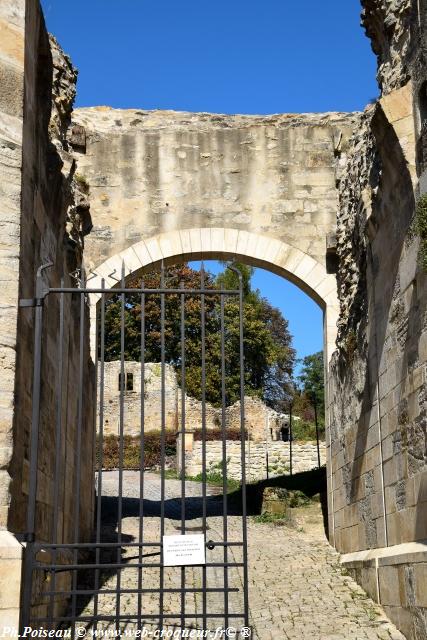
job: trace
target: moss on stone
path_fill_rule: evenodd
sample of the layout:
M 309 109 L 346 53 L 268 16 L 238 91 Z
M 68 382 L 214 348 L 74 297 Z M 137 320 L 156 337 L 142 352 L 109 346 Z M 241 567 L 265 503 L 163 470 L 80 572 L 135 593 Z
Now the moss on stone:
M 89 193 L 89 184 L 86 178 L 86 177 L 79 173 L 76 173 L 74 176 L 75 181 L 80 189 L 83 193 Z

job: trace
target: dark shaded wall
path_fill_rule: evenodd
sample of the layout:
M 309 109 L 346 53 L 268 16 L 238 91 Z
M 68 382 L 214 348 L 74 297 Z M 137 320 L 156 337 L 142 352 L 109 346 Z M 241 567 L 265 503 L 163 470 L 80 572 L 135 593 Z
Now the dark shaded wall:
M 76 72 L 55 41 L 49 39 L 38 2 L 31 0 L 26 3 L 25 24 L 25 61 L 20 240 L 19 257 L 19 298 L 34 298 L 37 268 L 51 262 L 53 266 L 43 273 L 46 286 L 59 287 L 62 279 L 66 287 L 77 286 L 75 275 L 82 265 L 83 233 L 88 227 L 88 209 L 74 179 L 76 168 L 66 138 L 75 90 Z M 80 328 L 82 321 L 88 327 L 88 304 L 81 309 L 79 295 L 64 295 L 64 319 L 63 336 L 60 340 L 59 312 L 60 296 L 52 293 L 45 300 L 43 311 L 41 398 L 37 485 L 36 540 L 53 541 L 55 486 L 58 490 L 57 541 L 74 542 L 74 526 L 77 489 L 77 462 L 80 458 L 80 523 L 81 539 L 89 539 L 93 521 L 94 393 L 93 368 L 89 351 L 89 331 L 85 329 L 82 351 L 80 347 Z M 32 378 L 34 347 L 34 308 L 21 308 L 18 313 L 13 434 L 13 456 L 9 466 L 10 484 L 10 505 L 7 524 L 9 530 L 19 535 L 27 531 L 26 519 L 29 482 L 29 439 L 33 393 Z M 80 385 L 82 389 L 81 451 L 76 453 Z

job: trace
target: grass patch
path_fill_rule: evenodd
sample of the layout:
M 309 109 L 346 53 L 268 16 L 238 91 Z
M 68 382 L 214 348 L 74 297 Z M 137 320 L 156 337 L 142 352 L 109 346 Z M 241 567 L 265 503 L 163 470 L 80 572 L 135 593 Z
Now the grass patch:
M 206 483 L 215 486 L 223 487 L 223 477 L 221 472 L 217 468 L 212 468 L 206 472 Z M 232 478 L 227 478 L 227 492 L 239 490 L 240 488 L 240 482 Z M 180 480 L 181 478 L 175 469 L 169 469 L 164 471 L 164 477 L 168 479 L 173 479 Z M 201 473 L 194 476 L 185 475 L 185 480 L 201 483 L 203 482 L 203 474 Z
M 215 486 L 223 487 L 223 477 L 221 473 L 213 471 L 206 473 L 206 483 Z M 227 488 L 227 492 L 239 490 L 241 485 L 239 481 L 232 478 L 227 478 L 226 481 Z M 201 473 L 195 476 L 186 476 L 187 480 L 198 482 L 203 482 L 203 474 Z
M 79 173 L 75 173 L 74 177 L 75 181 L 81 190 L 82 191 L 87 194 L 89 191 L 90 187 L 86 177 Z
M 260 514 L 252 517 L 255 523 L 272 523 L 278 525 L 282 524 L 284 525 L 289 524 L 293 521 L 290 515 L 286 516 L 274 514 L 264 513 L 266 514 Z
M 206 471 L 205 477 L 206 483 L 215 486 L 223 487 L 224 481 L 222 473 L 223 461 L 222 461 L 215 464 L 211 464 L 209 468 Z M 240 481 L 227 477 L 226 479 L 227 493 L 235 491 L 240 489 L 241 485 Z M 200 473 L 195 476 L 186 476 L 186 479 L 191 481 L 198 482 L 204 482 L 203 473 Z
M 172 479 L 179 480 L 181 479 L 179 475 L 175 469 L 165 469 L 164 472 L 164 477 L 167 479 Z

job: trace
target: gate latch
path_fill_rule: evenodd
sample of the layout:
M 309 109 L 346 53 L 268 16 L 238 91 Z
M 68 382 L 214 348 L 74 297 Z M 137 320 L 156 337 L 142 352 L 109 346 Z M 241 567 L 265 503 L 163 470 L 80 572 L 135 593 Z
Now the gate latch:
M 29 299 L 20 299 L 19 302 L 19 307 L 22 308 L 28 308 L 39 307 L 43 306 L 43 298 L 31 298 Z

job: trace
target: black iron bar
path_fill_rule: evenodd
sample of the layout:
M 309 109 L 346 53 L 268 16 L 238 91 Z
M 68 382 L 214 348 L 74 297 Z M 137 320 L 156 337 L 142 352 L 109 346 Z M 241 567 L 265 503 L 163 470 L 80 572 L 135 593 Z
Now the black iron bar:
M 169 294 L 181 295 L 183 293 L 182 289 L 152 288 L 154 289 L 142 288 L 131 289 L 127 288 L 111 288 L 113 289 L 95 288 L 92 289 L 83 287 L 78 289 L 70 288 L 50 288 L 48 292 L 51 293 L 62 293 L 85 294 L 100 294 L 105 293 L 109 295 L 114 295 L 129 294 L 133 295 L 142 293 L 154 295 Z M 216 296 L 220 294 L 232 295 L 239 296 L 239 290 L 203 289 L 185 289 L 185 295 L 198 295 L 202 294 Z
M 62 464 L 62 457 L 61 453 L 62 445 L 62 394 L 63 382 L 64 340 L 64 308 L 65 294 L 60 294 L 59 299 L 59 324 L 58 347 L 58 372 L 56 395 L 57 393 L 56 404 L 55 454 L 54 488 L 53 511 L 52 534 L 52 539 L 54 543 L 57 541 L 58 531 L 60 472 Z M 51 596 L 48 609 L 49 627 L 53 629 L 53 623 L 54 605 L 53 596 Z M 57 556 L 57 548 L 54 548 L 52 557 L 55 564 Z M 55 592 L 56 582 L 56 577 L 54 574 L 52 588 Z M 61 283 L 61 287 L 65 286 L 62 278 Z
M 247 538 L 247 507 L 246 484 L 246 462 L 245 439 L 245 404 L 244 400 L 245 396 L 244 357 L 244 314 L 243 285 L 241 272 L 237 270 L 239 278 L 239 287 L 240 291 L 239 300 L 239 351 L 240 373 L 240 419 L 241 451 L 242 499 L 243 565 L 243 590 L 244 600 L 245 622 L 246 626 L 249 626 L 249 606 L 248 583 L 248 561 Z
M 220 302 L 220 323 L 221 345 L 221 403 L 222 407 L 221 416 L 222 454 L 223 495 L 223 540 L 224 552 L 223 557 L 225 566 L 223 574 L 224 584 L 224 627 L 226 630 L 229 626 L 228 573 L 228 499 L 227 466 L 227 459 L 226 406 L 226 371 L 225 348 L 225 304 L 224 295 L 221 295 Z
M 98 344 L 98 321 L 96 327 L 96 349 L 97 355 L 99 350 L 100 375 L 99 382 L 99 415 L 98 452 L 99 462 L 98 467 L 97 490 L 96 530 L 96 563 L 100 563 L 100 555 L 102 512 L 102 484 L 103 462 L 104 426 L 104 394 L 105 372 L 105 293 L 101 295 L 100 308 L 99 345 Z M 96 629 L 97 627 L 98 601 L 98 595 L 100 572 L 96 568 L 95 575 L 94 621 Z M 105 287 L 105 282 L 102 278 L 102 287 Z
M 124 358 L 125 346 L 125 314 L 126 294 L 122 292 L 121 298 L 120 333 L 120 386 L 119 413 L 119 442 L 118 497 L 117 534 L 119 544 L 122 539 L 123 496 L 123 477 L 124 455 L 124 392 L 126 387 Z M 121 582 L 121 571 L 119 568 L 116 578 L 116 609 L 117 629 L 119 629 L 121 602 L 120 594 Z M 125 285 L 125 266 L 122 262 L 121 282 L 123 290 Z M 120 563 L 121 557 L 121 549 L 117 548 L 117 563 Z
M 30 454 L 29 487 L 27 513 L 27 543 L 24 563 L 24 577 L 22 608 L 22 615 L 20 621 L 21 631 L 30 623 L 32 591 L 34 552 L 33 548 L 35 535 L 35 518 L 37 491 L 38 461 L 38 451 L 40 416 L 41 364 L 41 357 L 43 322 L 43 306 L 36 306 L 34 313 L 34 350 L 31 429 L 30 434 Z M 36 297 L 41 299 L 43 290 L 43 268 L 38 269 L 36 283 Z
M 185 295 L 183 292 L 181 295 L 181 535 L 185 535 L 186 528 L 185 517 L 186 519 L 185 497 L 186 493 L 185 480 L 185 458 L 186 418 L 185 395 L 186 390 L 185 347 Z M 186 571 L 185 566 L 181 566 L 181 627 L 184 628 L 185 624 L 185 595 Z M 181 288 L 184 289 L 184 283 L 181 281 Z
M 94 429 L 92 445 L 92 449 L 96 457 L 97 439 L 97 417 L 98 395 L 98 386 L 99 364 L 98 336 L 99 314 L 99 310 L 96 306 L 95 331 L 95 343 L 94 347 L 95 351 L 95 383 L 93 403 L 94 411 Z M 98 603 L 97 595 L 95 596 L 94 607 L 94 623 L 95 629 L 97 629 L 96 618 Z M 95 583 L 99 589 L 99 571 L 95 570 Z M 99 549 L 96 549 L 96 561 L 99 561 Z M 95 457 L 94 465 L 94 469 L 96 469 L 96 459 Z M 97 579 L 97 575 L 98 573 L 98 581 Z
M 292 477 L 293 473 L 293 443 L 292 422 L 292 415 L 293 405 L 291 400 L 289 407 L 289 442 L 290 464 L 290 474 Z
M 320 452 L 319 435 L 318 413 L 317 408 L 317 404 L 316 397 L 314 394 L 313 399 L 315 417 L 316 437 L 317 448 L 318 468 L 322 467 L 321 466 Z
M 91 594 L 109 595 L 117 593 L 115 589 L 104 589 L 94 590 L 77 589 L 75 593 L 77 595 L 93 595 Z M 73 594 L 73 591 L 48 591 L 43 595 L 64 595 L 69 596 Z M 181 588 L 168 588 L 164 587 L 164 593 L 181 593 Z M 121 593 L 130 594 L 139 593 L 140 589 L 130 589 L 122 588 Z M 186 588 L 184 593 L 198 593 L 202 592 L 202 588 Z M 143 588 L 140 590 L 144 593 L 158 593 L 160 589 L 150 588 Z M 222 593 L 224 588 L 220 588 L 209 588 L 206 590 L 210 593 Z M 238 588 L 229 588 L 228 591 L 237 593 L 241 590 Z
M 56 622 L 93 622 L 93 616 L 67 616 L 56 617 Z M 168 619 L 177 619 L 181 618 L 182 613 L 170 614 L 165 612 L 161 617 Z M 120 615 L 120 621 L 131 621 L 136 620 L 137 615 Z M 116 620 L 116 616 L 110 615 L 103 615 L 98 617 L 100 621 L 112 621 Z M 235 619 L 245 619 L 245 613 L 230 613 L 228 617 Z M 157 620 L 160 617 L 156 614 L 144 614 L 143 619 Z M 208 617 L 213 618 L 223 618 L 223 613 L 207 613 Z M 47 617 L 34 618 L 34 623 L 42 623 L 47 621 Z M 184 615 L 186 619 L 195 619 L 198 617 L 196 613 L 192 613 Z
M 165 534 L 165 426 L 165 335 L 165 294 L 161 292 L 161 385 L 161 512 L 160 535 L 162 541 Z M 161 548 L 161 559 L 159 575 L 160 581 L 159 608 L 159 629 L 161 630 L 163 626 L 164 604 L 164 570 L 163 545 Z M 162 261 L 161 268 L 161 287 L 164 291 L 165 276 L 164 265 Z
M 78 409 L 76 438 L 75 455 L 75 499 L 74 522 L 74 542 L 79 543 L 80 523 L 80 502 L 81 480 L 82 437 L 83 407 L 84 374 L 85 354 L 85 313 L 86 299 L 84 295 L 80 295 L 80 324 L 79 347 L 79 370 L 78 393 Z M 72 614 L 75 618 L 76 608 L 76 597 L 72 596 Z M 72 580 L 73 590 L 77 588 L 77 572 L 74 572 Z M 81 287 L 84 288 L 85 284 L 85 273 L 83 267 L 81 269 Z M 76 548 L 73 552 L 73 563 L 77 564 L 78 557 Z M 71 632 L 73 638 L 75 634 L 75 625 L 73 621 Z
M 140 301 L 141 317 L 141 337 L 140 341 L 141 347 L 141 364 L 140 383 L 141 389 L 140 422 L 140 483 L 139 492 L 140 496 L 139 507 L 139 546 L 140 550 L 139 557 L 139 562 L 142 563 L 143 559 L 142 555 L 144 531 L 143 528 L 144 506 L 144 478 L 145 456 L 145 294 L 142 292 Z M 138 619 L 138 626 L 141 627 L 142 615 L 142 567 L 138 573 L 138 599 L 137 603 Z M 141 285 L 144 286 L 144 280 Z
M 205 297 L 204 292 L 201 295 L 201 355 L 201 391 L 202 413 L 201 417 L 202 421 L 202 523 L 203 533 L 206 537 L 207 523 L 207 498 L 206 475 L 206 320 Z M 202 584 L 203 588 L 202 597 L 202 611 L 203 629 L 207 629 L 207 595 L 206 591 L 207 585 L 207 571 L 206 566 L 202 566 Z M 202 261 L 200 270 L 201 286 L 203 292 L 205 288 L 205 280 L 204 265 Z
M 135 563 L 127 564 L 124 562 L 120 563 L 98 563 L 100 564 L 93 563 L 62 565 L 43 565 L 38 563 L 34 563 L 33 568 L 35 570 L 39 570 L 51 572 L 56 571 L 60 572 L 67 571 L 76 571 L 80 569 L 89 569 L 93 568 L 108 569 L 116 569 L 120 568 L 123 569 L 144 567 L 147 568 L 158 568 L 163 566 L 163 563 Z M 211 563 L 207 562 L 206 567 L 224 567 L 226 563 L 220 562 L 213 562 Z M 235 562 L 230 562 L 225 566 L 232 567 L 239 567 L 243 566 L 243 563 Z
M 35 543 L 34 548 L 36 552 L 42 550 L 53 548 L 63 548 L 67 549 L 80 548 L 86 548 L 91 549 L 99 547 L 99 548 L 134 547 L 142 547 L 146 546 L 151 547 L 158 547 L 162 546 L 162 542 L 141 542 L 143 543 L 136 542 L 132 543 L 122 542 L 118 543 L 110 542 L 99 543 L 95 542 L 90 542 L 88 543 L 67 544 L 65 543 L 54 544 L 44 543 Z M 239 542 L 237 541 L 224 543 L 219 541 L 213 541 L 214 546 L 222 546 L 225 544 L 228 546 L 242 546 L 244 542 Z

